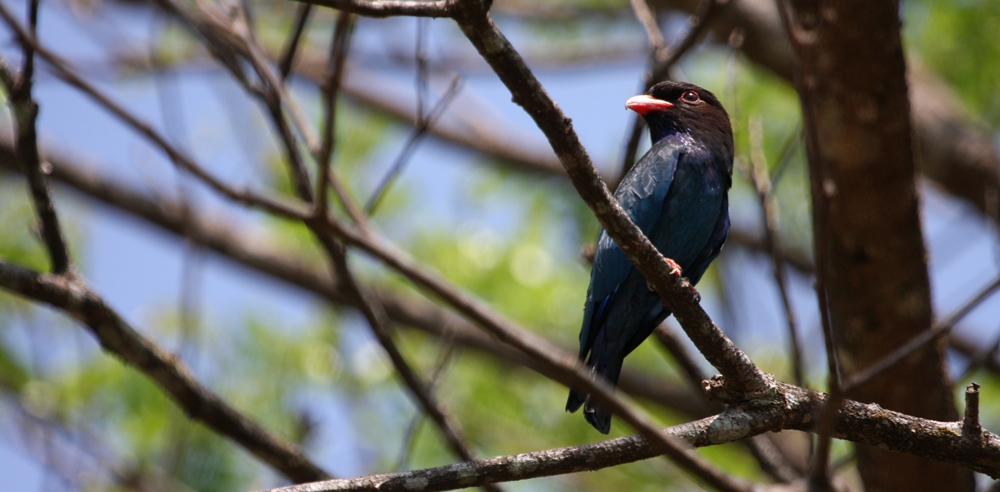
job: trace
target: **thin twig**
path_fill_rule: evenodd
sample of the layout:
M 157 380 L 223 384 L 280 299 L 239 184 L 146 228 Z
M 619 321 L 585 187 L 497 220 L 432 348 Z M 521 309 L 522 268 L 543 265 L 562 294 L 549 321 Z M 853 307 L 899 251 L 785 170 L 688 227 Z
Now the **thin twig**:
M 428 94 L 429 65 L 426 52 L 427 34 L 427 24 L 428 20 L 425 18 L 416 18 L 417 29 L 416 36 L 415 50 L 416 80 L 415 79 L 417 100 L 416 111 L 418 126 L 423 125 L 426 120 L 425 103 Z
M 988 298 L 1000 288 L 1000 275 L 989 284 L 983 288 L 952 313 L 937 323 L 930 329 L 922 332 L 892 352 L 863 370 L 851 376 L 844 384 L 844 391 L 848 392 L 858 387 L 877 375 L 898 363 L 928 343 L 938 339 L 948 331 L 971 311 Z
M 46 175 L 49 164 L 44 163 L 39 153 L 37 138 L 37 120 L 39 108 L 33 97 L 33 81 L 35 58 L 35 48 L 29 44 L 22 42 L 22 69 L 20 74 L 14 74 L 0 58 L 0 80 L 5 86 L 13 116 L 16 130 L 15 152 L 26 175 L 31 198 L 39 221 L 39 231 L 49 257 L 51 271 L 56 274 L 67 272 L 71 266 L 71 260 L 63 231 L 60 225 L 48 187 Z M 38 0 L 28 0 L 28 29 L 32 37 L 36 31 L 38 16 Z
M 802 141 L 803 134 L 800 122 L 786 138 L 779 153 L 780 158 L 777 166 L 770 178 L 771 183 L 770 194 L 774 195 L 786 171 L 792 162 L 792 158 Z
M 1000 351 L 1000 336 L 996 336 L 992 344 L 991 344 L 965 354 L 970 361 L 959 377 L 953 378 L 956 382 L 964 380 L 976 371 L 985 366 L 989 366 L 991 362 L 996 365 L 996 356 Z M 955 348 L 964 353 L 962 349 L 966 346 L 956 337 L 954 333 L 950 333 L 949 340 L 951 347 Z M 996 371 L 994 366 L 989 368 Z
M 663 347 L 668 351 L 675 361 L 680 367 L 689 385 L 696 390 L 701 390 L 703 381 L 708 378 L 702 371 L 688 350 L 683 344 L 683 340 L 670 329 L 665 323 L 661 323 L 654 331 L 653 334 Z
M 415 447 L 420 426 L 425 420 L 426 414 L 419 410 L 411 419 L 403 433 L 404 436 L 403 443 L 400 450 L 400 454 L 394 469 L 400 471 L 405 469 Z M 428 385 L 429 391 L 434 391 L 437 387 L 440 380 L 444 373 L 444 369 L 451 360 L 455 350 L 455 344 L 454 337 L 447 337 L 442 343 L 439 356 L 432 373 Z
M 690 29 L 686 35 L 670 47 L 666 46 L 658 27 L 654 22 L 655 30 L 646 25 L 650 43 L 653 48 L 650 53 L 650 67 L 644 76 L 641 92 L 645 92 L 655 84 L 665 79 L 674 65 L 678 62 L 683 55 L 692 48 L 706 31 L 716 13 L 720 11 L 720 0 L 703 0 L 699 6 L 698 11 L 689 18 Z M 643 122 L 637 114 L 633 114 L 631 118 L 630 132 L 626 142 L 625 150 L 620 167 L 621 171 L 618 180 L 620 181 L 634 164 L 643 126 Z M 636 4 L 646 5 L 644 0 L 630 0 L 637 15 L 641 14 L 640 9 L 635 8 Z M 640 16 L 640 20 L 645 26 L 648 21 L 643 21 Z
M 412 130 L 403 148 L 389 170 L 379 183 L 366 204 L 365 210 L 368 215 L 372 215 L 375 211 L 385 193 L 408 162 L 420 141 L 427 135 L 428 130 L 444 112 L 457 95 L 461 86 L 461 76 L 455 76 L 446 91 L 436 103 L 429 114 Z
M 665 48 L 665 41 L 655 14 L 646 1 L 647 0 L 630 0 L 630 4 L 637 19 L 643 27 L 647 35 L 651 50 L 655 52 Z
M 312 5 L 307 3 L 301 3 L 298 7 L 292 33 L 280 58 L 278 65 L 280 79 L 284 82 L 291 71 L 303 32 L 310 16 Z
M 772 203 L 773 193 L 764 148 L 762 124 L 759 116 L 751 116 L 748 127 L 750 145 L 750 159 L 752 166 L 749 175 L 757 193 L 765 235 L 764 239 L 766 248 L 770 251 L 774 267 L 773 274 L 784 307 L 792 359 L 792 365 L 795 384 L 803 387 L 805 379 L 803 369 L 802 350 L 797 331 L 797 319 L 786 282 L 785 267 L 777 245 L 777 216 Z
M 741 441 L 748 449 L 751 454 L 757 461 L 762 470 L 779 483 L 792 483 L 801 479 L 802 473 L 793 466 L 785 452 L 773 441 L 769 434 L 761 434 Z
M 19 90 L 26 90 L 30 96 L 31 85 L 33 84 L 34 66 L 35 57 L 34 56 L 34 48 L 29 45 L 22 45 L 23 60 L 22 61 L 22 67 Z M 39 0 L 28 0 L 28 31 L 32 37 L 37 37 L 37 28 L 39 9 Z
M 362 234 L 371 235 L 371 227 L 369 223 L 368 217 L 355 200 L 350 195 L 346 188 L 336 175 L 335 173 L 331 173 L 329 178 L 331 187 L 340 204 L 346 211 L 351 219 L 357 226 Z
M 149 125 L 125 109 L 91 84 L 74 73 L 66 62 L 43 46 L 27 33 L 13 17 L 8 9 L 0 2 L 0 16 L 15 32 L 20 42 L 32 45 L 36 52 L 54 68 L 56 76 L 71 86 L 76 88 L 88 96 L 157 147 L 161 149 L 172 162 L 201 180 L 211 188 L 225 197 L 242 204 L 263 209 L 277 216 L 301 220 L 309 216 L 301 207 L 245 190 L 236 189 L 216 178 L 193 160 L 172 145 Z
M 329 75 L 321 88 L 324 105 L 323 133 L 317 159 L 317 164 L 320 170 L 317 182 L 316 201 L 314 207 L 314 214 L 318 217 L 326 216 L 329 203 L 327 191 L 332 179 L 331 174 L 332 158 L 336 143 L 336 123 L 337 101 L 342 81 L 354 16 L 343 12 L 339 14 L 331 41 L 327 71 Z
M 362 289 L 355 280 L 347 264 L 346 255 L 342 247 L 327 236 L 326 230 L 315 226 L 314 232 L 325 248 L 330 261 L 332 273 L 337 276 L 349 295 L 354 298 L 380 344 L 388 355 L 393 366 L 411 393 L 417 400 L 422 409 L 438 427 L 451 450 L 464 461 L 474 461 L 476 457 L 469 448 L 457 421 L 444 411 L 431 389 L 421 380 L 402 355 L 391 336 L 388 317 L 383 307 L 371 293 Z M 503 492 L 496 484 L 482 484 L 485 491 L 492 492 Z

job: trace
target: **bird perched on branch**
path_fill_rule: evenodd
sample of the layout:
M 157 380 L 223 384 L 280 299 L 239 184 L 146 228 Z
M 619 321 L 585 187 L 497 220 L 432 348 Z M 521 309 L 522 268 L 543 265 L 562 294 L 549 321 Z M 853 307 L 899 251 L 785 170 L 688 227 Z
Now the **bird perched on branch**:
M 713 259 L 718 255 L 727 236 L 730 224 L 727 194 L 732 182 L 734 149 L 732 129 L 728 115 L 715 95 L 700 87 L 684 82 L 667 81 L 655 85 L 645 94 L 628 99 L 625 106 L 645 118 L 653 146 L 626 175 L 614 194 L 624 210 L 669 262 L 694 284 L 698 282 Z M 659 295 L 650 289 L 644 277 L 602 229 L 597 245 L 581 330 L 579 359 L 612 386 L 617 383 L 624 358 L 638 346 L 670 313 L 661 303 Z M 573 413 L 583 405 L 586 420 L 602 433 L 609 433 L 611 416 L 584 393 L 572 389 L 565 409 Z

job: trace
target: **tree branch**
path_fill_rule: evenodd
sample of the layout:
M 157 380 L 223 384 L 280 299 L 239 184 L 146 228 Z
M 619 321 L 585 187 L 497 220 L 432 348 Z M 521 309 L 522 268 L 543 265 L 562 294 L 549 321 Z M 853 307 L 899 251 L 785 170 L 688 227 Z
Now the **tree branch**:
M 343 291 L 341 286 L 318 268 L 267 246 L 257 235 L 245 233 L 231 227 L 225 218 L 208 219 L 201 215 L 184 212 L 185 206 L 164 195 L 147 196 L 115 182 L 108 177 L 82 170 L 81 166 L 50 151 L 50 159 L 53 164 L 52 178 L 94 199 L 137 217 L 265 275 L 310 292 L 335 304 L 354 306 L 353 302 Z M 375 294 L 393 320 L 436 336 L 452 337 L 460 344 L 490 353 L 502 360 L 525 366 L 545 376 L 552 377 L 545 367 L 519 350 L 483 333 L 469 322 L 431 302 L 385 290 L 376 290 Z M 695 417 L 702 417 L 710 413 L 703 397 L 686 390 L 675 384 L 625 367 L 618 386 L 625 392 Z M 17 172 L 8 135 L 7 140 L 0 138 L 0 166 Z M 569 360 L 573 357 L 568 350 L 559 347 L 559 358 Z
M 72 266 L 67 245 L 48 188 L 45 169 L 38 148 L 36 123 L 39 109 L 32 95 L 34 58 L 34 50 L 28 45 L 23 45 L 24 66 L 20 74 L 14 74 L 0 58 L 0 78 L 7 92 L 16 130 L 15 152 L 27 178 L 31 198 L 39 220 L 40 233 L 48 253 L 52 272 L 57 274 L 66 272 Z M 31 20 L 30 27 L 33 33 L 37 16 L 38 2 L 33 0 L 29 8 Z
M 605 185 L 575 133 L 570 122 L 527 67 L 521 57 L 483 11 L 476 10 L 474 2 L 464 2 L 455 17 L 462 30 L 512 93 L 513 101 L 523 107 L 545 134 L 578 192 L 594 213 L 607 232 L 662 297 L 685 331 L 702 353 L 727 379 L 735 391 L 761 391 L 767 386 L 764 376 L 748 357 L 730 341 L 699 306 L 686 282 L 671 275 L 662 256 L 631 221 Z
M 274 489 L 269 492 L 307 492 L 416 491 L 423 492 L 452 490 L 501 481 L 512 481 L 600 469 L 650 458 L 663 453 L 663 449 L 638 434 L 591 444 L 491 458 L 473 462 L 407 472 L 372 475 L 351 479 L 341 479 Z M 1000 476 L 1000 436 L 983 431 L 981 441 L 975 442 L 962 438 L 962 422 L 938 422 L 914 417 L 886 410 L 874 404 L 864 404 L 848 400 L 840 406 L 833 437 L 882 446 L 891 450 L 963 466 L 994 477 Z M 814 416 L 826 402 L 827 395 L 779 382 L 776 400 L 785 404 L 753 405 L 733 407 L 715 416 L 664 429 L 662 433 L 682 440 L 690 446 L 701 447 L 731 442 L 774 430 L 787 429 L 814 431 Z
M 381 18 L 397 16 L 424 17 L 437 18 L 453 16 L 457 0 L 430 0 L 426 1 L 416 0 L 294 0 L 301 2 L 330 8 L 367 17 Z
M 215 431 L 234 440 L 247 450 L 295 482 L 306 482 L 326 479 L 329 475 L 305 457 L 297 446 L 271 433 L 232 407 L 196 380 L 181 362 L 131 327 L 80 279 L 74 276 L 43 274 L 0 260 L 0 286 L 19 295 L 53 306 L 86 325 L 104 349 L 142 372 L 171 396 L 190 418 L 202 422 Z
M 307 215 L 301 208 L 274 198 L 266 197 L 247 190 L 239 190 L 225 183 L 212 175 L 192 159 L 173 146 L 149 125 L 115 102 L 109 97 L 73 72 L 65 61 L 41 45 L 23 29 L 4 5 L 0 3 L 0 16 L 14 31 L 21 43 L 30 44 L 40 56 L 53 66 L 56 76 L 68 84 L 78 89 L 157 147 L 176 165 L 198 178 L 218 193 L 232 200 L 242 204 L 263 209 L 277 216 L 303 220 Z

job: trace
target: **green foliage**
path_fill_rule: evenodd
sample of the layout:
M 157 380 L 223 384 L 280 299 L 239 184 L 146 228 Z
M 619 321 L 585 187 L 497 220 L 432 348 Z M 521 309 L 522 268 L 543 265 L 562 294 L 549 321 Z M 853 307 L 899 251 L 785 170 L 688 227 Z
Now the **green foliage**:
M 0 170 L 0 224 L 3 224 L 3 233 L 0 237 L 0 257 L 6 261 L 39 271 L 45 271 L 48 267 L 48 258 L 42 243 L 35 232 L 37 220 L 34 210 L 28 197 L 27 186 L 23 179 L 5 173 Z
M 1000 2 L 993 0 L 970 0 L 955 2 L 944 2 L 932 0 L 917 0 L 904 3 L 904 37 L 908 45 L 915 53 L 917 63 L 925 63 L 954 87 L 972 112 L 985 119 L 993 129 L 1000 125 L 1000 93 L 997 89 L 997 81 L 1000 77 L 1000 44 L 997 40 L 997 34 L 1000 30 Z

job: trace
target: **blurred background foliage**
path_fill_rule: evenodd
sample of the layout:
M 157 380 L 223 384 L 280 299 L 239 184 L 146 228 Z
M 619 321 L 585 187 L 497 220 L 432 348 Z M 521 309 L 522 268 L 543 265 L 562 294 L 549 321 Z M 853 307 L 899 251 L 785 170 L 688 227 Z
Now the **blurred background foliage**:
M 307 312 L 291 317 L 270 311 L 267 303 L 220 309 L 214 289 L 197 287 L 209 273 L 198 273 L 181 289 L 195 291 L 193 303 L 166 295 L 125 314 L 146 334 L 177 353 L 203 382 L 272 430 L 303 444 L 310 455 L 335 474 L 350 475 L 435 466 L 455 462 L 435 427 L 422 419 L 359 314 L 306 297 Z M 1 473 L 59 489 L 130 490 L 150 479 L 166 490 L 228 491 L 274 486 L 281 479 L 229 441 L 188 420 L 148 379 L 105 354 L 69 319 L 0 292 L 0 439 L 4 452 L 32 464 Z M 433 167 L 423 160 L 409 164 L 389 190 L 373 219 L 380 230 L 415 257 L 517 322 L 574 351 L 589 270 L 579 251 L 596 238 L 598 225 L 566 180 L 521 173 L 430 139 L 421 146 L 447 162 Z M 482 457 L 587 443 L 601 439 L 579 416 L 563 413 L 566 389 L 530 370 L 401 326 L 397 336 L 404 354 L 426 379 L 437 373 L 436 390 Z M 759 145 L 772 174 L 784 163 L 774 197 L 780 220 L 780 241 L 787 249 L 808 255 L 811 241 L 808 182 L 801 145 L 798 100 L 790 85 L 722 45 L 709 42 L 694 48 L 677 68 L 678 75 L 719 93 L 733 117 L 737 148 L 737 175 L 731 199 L 734 223 L 744 230 L 761 229 L 756 192 L 746 177 L 752 146 Z M 645 58 L 645 39 L 626 2 L 605 0 L 520 2 L 496 2 L 499 23 L 542 74 L 568 78 L 601 77 L 625 69 L 637 86 Z M 903 1 L 904 34 L 910 61 L 926 65 L 954 88 L 972 113 L 995 131 L 1000 124 L 1000 42 L 1000 1 Z M 769 281 L 770 262 L 732 243 L 699 287 L 711 311 L 764 368 L 789 379 L 782 319 L 758 315 L 763 302 L 772 313 L 778 309 Z M 356 200 L 364 204 L 403 144 L 411 128 L 344 97 L 338 111 L 335 171 Z M 696 490 L 699 485 L 660 459 L 605 470 L 504 485 L 509 490 Z M 413 86 L 414 19 L 359 20 L 350 61 Z M 42 271 L 47 265 L 21 178 L 0 173 L 0 258 Z M 147 4 L 72 2 L 43 5 L 42 40 L 60 38 L 45 29 L 48 22 L 77 23 L 85 34 L 110 17 L 118 26 L 157 16 Z M 162 20 L 147 44 L 178 85 L 203 76 L 205 53 L 186 31 Z M 443 20 L 430 26 L 432 71 L 467 73 L 473 85 L 490 75 L 452 25 Z M 262 182 L 291 196 L 284 163 L 262 118 L 254 116 L 234 145 L 256 140 L 261 152 L 243 148 L 256 162 L 240 164 Z M 107 209 L 82 206 L 93 214 L 66 211 L 80 200 L 57 188 L 57 202 L 85 277 L 91 260 L 116 256 L 115 245 L 91 239 L 89 220 Z M 302 226 L 250 214 L 259 239 L 296 255 L 323 271 L 327 268 L 310 234 Z M 156 114 L 156 104 L 133 92 L 155 86 L 157 74 L 119 60 L 116 72 L 97 72 L 103 83 L 146 112 Z M 794 273 L 810 372 L 813 387 L 823 387 L 823 365 L 808 277 Z M 279 50 L 290 30 L 295 3 L 253 2 L 259 36 L 270 49 Z M 625 365 L 686 385 L 661 347 L 646 342 Z M 740 445 L 707 448 L 702 453 L 734 474 L 762 480 L 757 464 Z M 350 257 L 366 281 L 405 294 L 413 294 L 408 283 L 358 253 Z M 200 123 L 184 138 L 193 149 L 203 145 L 199 128 L 232 125 L 232 115 L 202 112 L 195 101 L 184 110 Z M 627 128 L 605 128 L 604 142 L 585 141 L 600 162 L 618 162 Z M 332 14 L 320 11 L 311 25 L 304 50 L 323 51 L 329 38 Z M 184 242 L 170 241 L 185 265 L 229 274 L 210 253 L 192 254 Z M 295 92 L 318 120 L 319 98 L 313 86 L 298 79 Z M 135 275 L 131 283 L 98 285 L 113 299 L 114 289 L 138 289 L 159 279 Z M 1000 392 L 997 376 L 980 370 L 966 376 L 984 385 L 984 396 Z M 663 19 L 670 40 L 683 35 L 685 15 L 671 14 Z M 668 425 L 690 420 L 690 416 L 648 405 Z M 987 428 L 1000 425 L 1000 407 L 990 404 L 983 408 Z M 61 109 L 42 100 L 43 118 L 56 118 Z M 761 141 L 751 142 L 749 127 L 761 121 Z M 110 58 L 130 52 L 118 45 L 104 54 Z M 134 222 L 126 223 L 140 234 L 155 235 Z M 272 282 L 244 275 L 239 282 Z M 629 432 L 615 424 L 612 437 Z M 211 211 L 221 206 L 205 198 Z

